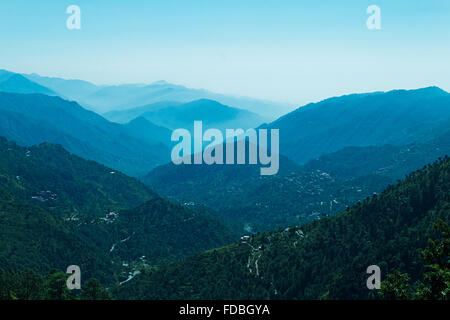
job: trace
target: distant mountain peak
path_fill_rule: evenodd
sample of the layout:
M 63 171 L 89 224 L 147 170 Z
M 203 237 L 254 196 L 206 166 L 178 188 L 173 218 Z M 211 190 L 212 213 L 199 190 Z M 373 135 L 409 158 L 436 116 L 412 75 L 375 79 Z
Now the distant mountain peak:
M 211 99 L 203 98 L 201 99 L 199 99 L 191 101 L 185 104 L 186 105 L 195 105 L 199 106 L 204 105 L 211 105 L 222 106 L 230 108 L 232 107 L 228 106 L 227 106 L 217 101 Z M 236 109 L 238 108 L 233 108 Z
M 132 124 L 130 123 L 152 123 L 146 119 L 142 116 L 138 116 L 140 117 L 137 117 L 128 122 L 128 123 Z
M 46 87 L 32 81 L 20 74 L 15 73 L 5 70 L 0 70 L 0 91 L 14 93 L 28 94 L 29 93 L 37 93 L 49 95 L 55 95 L 54 91 Z
M 164 80 L 160 80 L 156 81 L 150 84 L 153 85 L 170 85 L 170 83 Z
M 425 98 L 440 97 L 447 96 L 448 94 L 449 93 L 440 88 L 436 86 L 429 86 L 427 87 L 420 88 L 414 89 L 397 89 L 384 92 L 381 92 L 381 94 L 397 96 L 404 96 L 405 98 L 410 97 L 418 97 Z
M 449 93 L 437 86 L 431 86 L 427 87 L 415 90 L 418 91 L 427 92 L 437 94 L 447 94 Z
M 126 124 L 128 127 L 131 126 L 144 126 L 147 128 L 151 128 L 149 127 L 155 128 L 159 128 L 163 130 L 169 130 L 165 128 L 157 125 L 152 122 L 144 117 L 142 116 L 140 116 L 130 121 Z

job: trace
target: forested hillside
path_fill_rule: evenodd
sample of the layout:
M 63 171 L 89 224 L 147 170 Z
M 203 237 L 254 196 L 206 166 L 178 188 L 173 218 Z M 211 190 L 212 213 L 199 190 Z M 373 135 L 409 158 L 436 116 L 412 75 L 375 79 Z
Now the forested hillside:
M 53 270 L 43 276 L 35 272 L 28 270 L 15 272 L 9 271 L 4 271 L 0 270 L 0 300 L 108 300 L 112 298 L 110 293 L 100 283 L 97 279 L 93 278 L 89 279 L 82 283 L 82 290 L 69 290 L 66 285 L 66 281 L 69 275 L 61 271 Z
M 334 176 L 345 179 L 351 179 L 371 174 L 389 178 L 393 181 L 397 179 L 403 178 L 406 174 L 416 170 L 440 157 L 450 154 L 450 131 L 447 132 L 428 141 L 424 142 L 418 142 L 402 146 L 387 145 L 379 146 L 357 147 L 348 147 L 333 153 L 322 156 L 306 163 L 303 167 L 306 171 L 319 169 L 327 172 Z
M 381 191 L 387 186 L 440 157 L 450 153 L 450 131 L 425 142 L 399 146 L 390 145 L 346 148 L 310 161 L 301 167 L 280 154 L 280 172 L 274 176 L 260 176 L 258 166 L 246 165 L 180 165 L 168 164 L 155 168 L 147 175 L 143 177 L 142 181 L 163 194 L 183 202 L 206 205 L 217 210 L 220 215 L 231 218 L 245 227 L 255 230 L 272 230 L 281 226 L 304 223 L 322 217 L 338 213 L 356 202 Z
M 111 211 L 132 208 L 158 196 L 154 191 L 134 178 L 130 178 L 122 173 L 106 167 L 93 161 L 88 161 L 71 154 L 58 145 L 46 143 L 30 147 L 21 147 L 0 137 L 0 173 L 8 183 L 9 192 L 20 195 L 23 199 L 56 211 L 64 218 L 73 217 L 94 217 Z
M 381 268 L 383 276 L 397 269 L 409 274 L 416 281 L 423 270 L 423 264 L 418 256 L 418 249 L 425 247 L 428 238 L 436 238 L 440 235 L 433 227 L 439 219 L 450 223 L 450 158 L 445 158 L 410 174 L 406 179 L 388 188 L 379 195 L 368 198 L 336 216 L 322 219 L 311 223 L 253 236 L 231 245 L 206 252 L 159 269 L 147 272 L 124 286 L 116 293 L 118 297 L 132 299 L 364 299 L 378 297 L 377 293 L 366 288 L 367 266 L 377 265 Z
M 230 242 L 236 238 L 226 226 L 204 210 L 197 211 L 169 203 L 139 181 L 95 162 L 82 159 L 69 153 L 59 146 L 48 144 L 25 148 L 1 138 L 0 143 L 0 254 L 0 269 L 22 270 L 29 269 L 42 274 L 53 269 L 63 270 L 71 264 L 78 264 L 86 276 L 95 277 L 107 284 L 125 280 L 129 272 L 134 273 L 141 266 L 157 265 Z

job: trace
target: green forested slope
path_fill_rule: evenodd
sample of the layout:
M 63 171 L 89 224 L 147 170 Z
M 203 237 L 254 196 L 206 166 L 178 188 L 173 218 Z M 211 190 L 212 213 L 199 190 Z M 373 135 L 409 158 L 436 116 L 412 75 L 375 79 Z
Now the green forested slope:
M 406 174 L 418 169 L 440 157 L 450 153 L 450 131 L 423 143 L 416 143 L 403 146 L 394 146 L 390 145 L 362 147 L 349 147 L 310 161 L 302 166 L 297 166 L 284 156 L 280 156 L 280 170 L 277 175 L 262 177 L 259 173 L 259 167 L 254 165 L 180 165 L 168 164 L 155 168 L 147 175 L 141 180 L 163 194 L 177 199 L 183 202 L 191 202 L 208 206 L 217 209 L 219 215 L 232 218 L 237 222 L 258 231 L 269 230 L 283 226 L 308 222 L 317 218 L 338 213 L 356 202 L 383 190 L 388 185 L 404 178 Z
M 322 156 L 306 163 L 302 168 L 307 171 L 320 169 L 336 177 L 344 179 L 350 179 L 370 174 L 385 177 L 394 181 L 402 178 L 408 173 L 421 168 L 426 164 L 431 162 L 440 157 L 450 153 L 450 130 L 426 142 L 418 142 L 402 146 L 387 145 L 381 146 L 355 147 L 348 147 L 333 153 Z
M 48 144 L 24 148 L 0 137 L 0 270 L 18 270 L 29 269 L 39 273 L 47 272 L 53 268 L 61 270 L 72 264 L 79 264 L 85 276 L 94 276 L 103 282 L 109 284 L 126 279 L 128 272 L 134 272 L 141 265 L 156 265 L 231 242 L 235 238 L 225 225 L 204 211 L 196 211 L 168 202 L 137 180 L 92 161 L 82 159 L 69 153 L 59 146 Z
M 73 215 L 94 216 L 112 211 L 135 207 L 146 201 L 157 197 L 156 193 L 137 180 L 92 161 L 88 161 L 71 154 L 60 146 L 46 143 L 26 148 L 21 147 L 0 137 L 0 173 L 5 179 L 10 177 L 10 191 L 20 195 L 25 199 L 48 208 L 57 209 L 59 214 L 64 213 L 66 218 Z
M 436 162 L 419 171 L 412 173 L 403 181 L 394 186 L 389 186 L 382 194 L 369 198 L 336 216 L 319 220 L 302 226 L 257 235 L 247 240 L 214 250 L 211 250 L 155 271 L 150 271 L 130 282 L 115 293 L 120 298 L 159 299 L 246 299 L 250 298 L 291 299 L 357 299 L 374 298 L 378 294 L 366 288 L 366 268 L 370 265 L 379 265 L 384 276 L 396 269 L 409 273 L 415 281 L 422 272 L 423 266 L 418 257 L 418 248 L 425 247 L 428 238 L 434 238 L 438 236 L 433 226 L 439 219 L 450 222 L 450 158 L 446 158 L 440 162 Z

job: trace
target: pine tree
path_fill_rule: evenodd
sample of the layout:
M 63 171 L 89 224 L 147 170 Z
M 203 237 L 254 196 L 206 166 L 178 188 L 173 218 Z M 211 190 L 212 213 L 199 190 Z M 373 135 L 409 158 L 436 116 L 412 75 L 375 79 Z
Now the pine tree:
M 110 300 L 111 296 L 109 292 L 104 288 L 102 286 L 98 280 L 94 278 L 89 280 L 83 285 L 82 292 L 81 291 L 80 299 L 85 300 Z
M 403 300 L 407 299 L 426 300 L 449 300 L 450 296 L 450 227 L 444 221 L 440 220 L 434 227 L 442 233 L 443 237 L 442 239 L 433 240 L 429 239 L 427 247 L 423 250 L 419 250 L 419 257 L 426 263 L 422 281 L 418 281 L 415 291 L 411 290 L 410 285 L 410 278 L 407 274 L 402 273 L 397 270 L 392 274 L 388 275 L 385 281 L 382 282 L 381 287 L 380 296 L 385 299 L 394 299 Z

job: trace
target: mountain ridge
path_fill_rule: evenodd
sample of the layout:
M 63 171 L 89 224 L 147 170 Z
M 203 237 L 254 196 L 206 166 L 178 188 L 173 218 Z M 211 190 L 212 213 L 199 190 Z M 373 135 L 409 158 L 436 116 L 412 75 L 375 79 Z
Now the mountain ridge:
M 265 117 L 273 119 L 283 114 L 292 109 L 290 105 L 283 103 L 274 102 L 252 98 L 215 93 L 202 89 L 194 89 L 179 85 L 169 83 L 165 81 L 157 81 L 150 84 L 142 84 L 106 85 L 98 86 L 83 80 L 67 80 L 59 78 L 46 77 L 42 77 L 35 74 L 24 74 L 24 76 L 35 82 L 45 85 L 69 99 L 75 100 L 86 107 L 94 110 L 100 113 L 105 113 L 112 110 L 121 110 L 163 101 L 177 101 L 183 103 L 203 98 L 215 100 L 223 104 L 238 108 L 245 109 Z M 74 81 L 82 81 L 90 89 L 86 90 L 80 90 L 78 86 L 80 84 Z M 98 90 L 93 90 L 92 85 L 96 86 Z
M 159 163 L 163 163 L 169 160 L 170 151 L 168 145 L 162 145 L 160 141 L 146 140 L 145 136 L 136 138 L 135 133 L 128 132 L 128 128 L 122 125 L 110 122 L 94 112 L 85 109 L 75 102 L 39 94 L 0 93 L 0 109 L 4 118 L 0 121 L 7 124 L 9 129 L 1 128 L 2 134 L 9 138 L 14 138 L 26 145 L 30 145 L 42 142 L 52 142 L 61 143 L 71 151 L 89 159 L 96 160 L 116 169 L 135 175 L 140 175 Z M 12 122 L 13 115 L 21 114 L 25 122 L 16 121 Z M 61 137 L 68 137 L 76 144 L 66 143 L 69 139 L 61 139 Z M 54 137 L 50 134 L 49 130 L 55 133 Z M 43 135 L 46 131 L 49 134 Z
M 14 73 L 4 70 L 0 70 L 0 91 L 14 93 L 37 93 L 49 95 L 57 95 L 54 91 L 44 86 L 38 84 L 34 82 L 19 74 Z
M 403 145 L 414 142 L 423 142 L 445 132 L 450 122 L 450 94 L 436 87 L 430 87 L 416 90 L 398 90 L 365 94 L 355 94 L 330 98 L 317 103 L 312 103 L 305 105 L 269 124 L 261 126 L 261 128 L 275 128 L 280 130 L 280 151 L 293 160 L 301 164 L 324 154 L 333 152 L 348 146 L 363 146 L 388 144 Z

